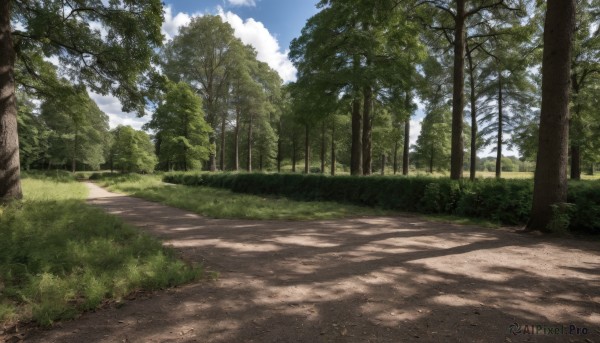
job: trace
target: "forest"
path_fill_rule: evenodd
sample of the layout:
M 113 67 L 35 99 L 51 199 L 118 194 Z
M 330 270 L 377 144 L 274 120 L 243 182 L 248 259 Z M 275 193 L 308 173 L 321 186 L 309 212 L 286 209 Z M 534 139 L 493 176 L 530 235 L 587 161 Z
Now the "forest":
M 164 42 L 160 30 L 162 7 L 157 1 L 142 1 L 135 5 L 138 10 L 124 11 L 118 16 L 106 16 L 107 7 L 92 11 L 67 5 L 70 12 L 19 1 L 3 9 L 4 26 L 17 21 L 21 23 L 3 43 L 4 58 L 15 57 L 13 63 L 1 62 L 14 70 L 16 106 L 2 105 L 3 137 L 13 140 L 3 146 L 2 198 L 20 195 L 18 187 L 9 185 L 19 177 L 11 168 L 31 169 L 102 170 L 145 173 L 156 171 L 242 171 L 291 172 L 363 175 L 380 174 L 441 174 L 456 180 L 492 172 L 500 179 L 503 172 L 534 172 L 541 156 L 547 153 L 546 162 L 578 181 L 585 175 L 593 175 L 600 160 L 600 114 L 596 96 L 600 82 L 598 1 L 576 0 L 572 36 L 568 36 L 569 60 L 568 114 L 561 119 L 561 130 L 541 135 L 544 39 L 560 44 L 554 33 L 544 34 L 546 3 L 526 0 L 478 1 L 322 1 L 318 4 L 319 12 L 308 20 L 300 35 L 291 42 L 289 55 L 298 72 L 296 81 L 284 84 L 276 71 L 257 59 L 256 50 L 235 37 L 232 27 L 215 14 L 196 17 L 171 40 Z M 89 97 L 87 90 L 118 97 L 126 110 L 150 117 L 142 132 L 125 126 L 109 128 L 108 118 Z M 410 143 L 411 119 L 422 127 L 415 144 Z M 18 120 L 18 154 L 6 155 L 16 141 L 11 130 Z M 554 141 L 567 140 L 568 152 L 556 153 L 564 147 L 551 147 Z M 550 137 L 569 128 L 559 140 Z M 554 180 L 566 185 L 566 174 Z M 57 30 L 46 30 L 50 22 L 55 23 Z M 47 57 L 56 55 L 58 63 L 52 63 Z M 507 151 L 518 152 L 518 156 L 508 156 Z M 104 24 L 89 25 L 85 20 Z

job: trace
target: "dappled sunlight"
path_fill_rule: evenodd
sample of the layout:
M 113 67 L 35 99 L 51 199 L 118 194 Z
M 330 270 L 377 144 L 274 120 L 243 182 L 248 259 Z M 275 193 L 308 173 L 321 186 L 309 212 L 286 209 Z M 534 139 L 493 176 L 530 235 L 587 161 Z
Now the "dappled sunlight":
M 80 320 L 88 331 L 97 330 L 95 342 L 107 342 L 135 336 L 138 342 L 160 334 L 165 340 L 200 341 L 231 342 L 251 339 L 256 342 L 277 341 L 282 335 L 306 342 L 414 341 L 445 341 L 459 337 L 475 342 L 504 341 L 508 334 L 508 326 L 514 322 L 537 324 L 574 324 L 596 330 L 600 315 L 600 274 L 598 270 L 600 243 L 561 239 L 545 239 L 508 231 L 429 222 L 399 217 L 367 218 L 309 222 L 226 220 L 209 219 L 141 200 L 124 197 L 99 199 L 92 202 L 113 213 L 118 211 L 128 221 L 160 237 L 176 249 L 184 260 L 202 263 L 208 270 L 220 273 L 217 280 L 190 285 L 129 304 L 121 309 L 109 309 L 107 314 L 89 314 Z M 61 333 L 40 335 L 38 343 L 50 337 L 67 342 L 75 342 L 78 335 L 69 333 L 69 322 Z M 95 326 L 96 316 L 110 317 L 101 327 Z

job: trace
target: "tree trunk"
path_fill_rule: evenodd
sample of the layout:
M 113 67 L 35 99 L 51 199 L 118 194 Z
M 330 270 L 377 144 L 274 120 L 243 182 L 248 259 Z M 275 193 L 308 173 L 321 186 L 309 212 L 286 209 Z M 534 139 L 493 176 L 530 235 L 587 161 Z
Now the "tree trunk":
M 471 181 L 475 180 L 476 176 L 477 154 L 477 140 L 478 130 L 477 115 L 476 92 L 473 60 L 472 57 L 472 52 L 467 45 L 466 51 L 468 62 L 469 68 L 468 66 L 470 85 L 470 96 L 471 118 L 471 131 L 470 148 L 471 152 L 470 159 L 470 179 Z
M 263 172 L 263 155 L 261 150 L 259 150 L 259 171 Z
M 575 23 L 575 0 L 548 0 L 544 33 L 544 46 L 542 70 L 542 103 L 541 108 L 538 152 L 534 185 L 533 201 L 531 215 L 527 228 L 531 230 L 548 231 L 548 225 L 553 218 L 552 205 L 567 202 L 567 176 L 566 169 L 568 154 L 568 128 L 571 57 L 572 46 Z
M 321 165 L 321 174 L 324 174 L 326 153 L 326 133 L 325 120 L 323 120 L 322 124 L 321 149 L 320 153 Z
M 456 4 L 457 8 L 455 20 L 454 57 L 453 88 L 452 132 L 451 153 L 451 179 L 457 180 L 463 177 L 463 170 L 464 146 L 462 134 L 463 130 L 464 91 L 465 44 L 465 22 L 466 18 L 465 5 L 466 0 L 456 0 Z
M 211 148 L 211 150 L 209 156 L 209 169 L 211 172 L 215 172 L 217 168 L 216 165 L 216 156 L 215 152 L 216 144 L 216 138 L 214 134 L 215 133 L 210 133 L 209 136 L 209 144 Z
M 381 174 L 382 176 L 385 175 L 386 160 L 386 156 L 384 152 L 381 157 Z
M 504 119 L 503 114 L 503 90 L 502 75 L 500 71 L 498 74 L 499 85 L 498 102 L 498 123 L 497 142 L 497 146 L 496 171 L 495 175 L 497 179 L 501 178 L 502 170 L 502 165 L 503 143 L 503 123 Z
M 595 162 L 592 162 L 590 166 L 590 175 L 593 176 L 595 175 Z
M 247 146 L 248 154 L 247 167 L 247 171 L 250 172 L 252 171 L 252 140 L 253 114 L 250 114 L 249 118 L 248 129 Z
M 395 141 L 394 143 L 393 156 L 393 174 L 395 175 L 397 174 L 398 166 L 398 160 L 397 162 L 398 156 L 398 152 L 399 146 L 398 141 Z
M 335 177 L 336 169 L 336 156 L 335 137 L 335 121 L 332 125 L 331 136 L 331 167 L 330 165 L 331 171 L 331 175 Z
M 305 126 L 305 164 L 304 173 L 309 175 L 310 171 L 310 148 L 309 131 L 309 127 L 307 123 Z
M 292 137 L 292 172 L 294 173 L 296 172 L 297 156 L 297 141 L 296 143 L 297 137 L 295 133 Z
M 239 145 L 240 123 L 240 110 L 236 108 L 236 123 L 234 131 L 234 169 L 235 171 L 239 171 L 240 166 L 239 165 Z
M 2 1 L 0 4 L 0 202 L 9 202 L 9 201 L 22 198 L 22 193 L 20 179 L 20 170 L 19 147 L 17 125 L 17 107 L 16 102 L 14 73 L 15 53 L 11 34 L 12 30 L 10 22 L 12 1 Z
M 222 171 L 226 170 L 225 169 L 225 135 L 226 123 L 227 111 L 223 111 L 222 117 L 221 120 L 221 126 L 220 145 L 220 149 L 219 168 Z
M 430 174 L 434 173 L 433 172 L 434 156 L 434 150 L 433 145 L 432 145 L 430 157 L 429 170 Z
M 277 173 L 281 173 L 282 152 L 282 123 L 281 118 L 278 123 L 278 133 L 277 152 Z
M 403 158 L 403 175 L 406 176 L 409 174 L 409 165 L 410 133 L 410 118 L 411 117 L 407 118 L 405 122 L 404 137 Z
M 76 162 L 77 154 L 79 139 L 79 134 L 78 125 L 79 124 L 75 123 L 75 135 L 73 149 L 72 162 L 71 169 L 72 173 L 75 173 L 76 171 Z
M 373 92 L 371 86 L 366 86 L 364 89 L 363 120 L 362 143 L 363 175 L 371 175 L 372 171 L 372 117 L 371 119 L 372 112 Z
M 362 175 L 362 142 L 361 133 L 362 119 L 360 107 L 360 98 L 355 98 L 352 103 L 352 126 L 351 159 L 351 175 Z
M 572 146 L 571 144 L 571 179 L 574 180 L 581 180 L 581 149 L 579 145 L 577 145 L 573 144 Z

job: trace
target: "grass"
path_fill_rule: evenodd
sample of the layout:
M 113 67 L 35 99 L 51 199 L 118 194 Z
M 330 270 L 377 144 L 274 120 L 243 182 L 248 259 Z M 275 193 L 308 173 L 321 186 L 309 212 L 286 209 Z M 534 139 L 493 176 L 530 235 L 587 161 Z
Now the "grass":
M 154 175 L 118 175 L 103 177 L 99 184 L 110 190 L 184 209 L 206 216 L 216 218 L 272 220 L 305 220 L 336 219 L 361 216 L 376 216 L 415 215 L 415 214 L 346 204 L 334 202 L 310 202 L 296 201 L 278 197 L 269 197 L 236 193 L 226 190 L 208 187 L 194 187 L 179 185 L 170 185 L 162 182 L 162 177 Z M 487 220 L 445 215 L 428 215 L 416 214 L 421 218 L 433 221 L 465 225 L 475 225 L 488 228 L 496 228 L 501 225 Z
M 197 267 L 189 266 L 176 259 L 172 250 L 164 248 L 159 241 L 125 224 L 115 217 L 87 205 L 83 200 L 87 194 L 85 186 L 64 175 L 57 176 L 36 175 L 22 180 L 25 200 L 13 203 L 3 208 L 0 214 L 0 312 L 0 322 L 6 325 L 18 321 L 34 321 L 40 325 L 47 326 L 58 320 L 74 318 L 84 311 L 95 309 L 107 301 L 118 300 L 136 291 L 161 289 L 190 281 L 200 277 L 202 270 Z
M 331 202 L 302 202 L 279 197 L 270 197 L 234 193 L 227 190 L 205 187 L 193 187 L 178 185 L 169 185 L 162 182 L 159 176 L 124 175 L 126 176 L 106 177 L 100 181 L 100 185 L 114 191 L 184 209 L 206 216 L 214 218 L 271 220 L 312 220 L 333 219 L 349 217 L 389 215 L 391 212 L 380 209 L 369 208 Z

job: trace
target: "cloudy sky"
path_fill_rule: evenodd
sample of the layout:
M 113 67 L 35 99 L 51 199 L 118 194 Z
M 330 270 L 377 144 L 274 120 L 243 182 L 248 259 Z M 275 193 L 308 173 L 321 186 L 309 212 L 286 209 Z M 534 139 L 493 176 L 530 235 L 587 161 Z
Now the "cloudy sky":
M 267 63 L 280 74 L 281 78 L 286 82 L 294 81 L 296 76 L 296 70 L 288 58 L 288 51 L 291 40 L 299 36 L 306 20 L 318 12 L 316 5 L 319 0 L 165 0 L 165 21 L 163 25 L 163 32 L 165 40 L 169 40 L 177 34 L 179 27 L 187 25 L 194 16 L 201 16 L 206 14 L 219 15 L 233 27 L 236 36 L 246 44 L 252 45 L 257 51 L 259 60 Z M 136 115 L 122 112 L 120 102 L 114 97 L 91 94 L 92 98 L 96 101 L 101 109 L 109 115 L 111 128 L 120 125 L 130 125 L 139 130 L 149 119 L 149 115 L 140 119 Z M 423 112 L 421 107 L 411 121 L 411 145 L 415 143 L 420 132 Z M 484 151 L 483 155 L 490 155 L 491 151 Z

